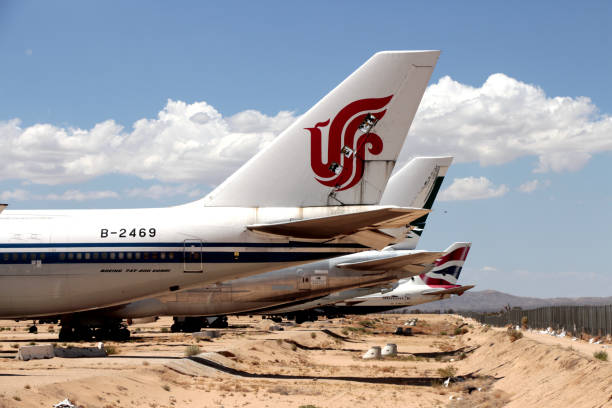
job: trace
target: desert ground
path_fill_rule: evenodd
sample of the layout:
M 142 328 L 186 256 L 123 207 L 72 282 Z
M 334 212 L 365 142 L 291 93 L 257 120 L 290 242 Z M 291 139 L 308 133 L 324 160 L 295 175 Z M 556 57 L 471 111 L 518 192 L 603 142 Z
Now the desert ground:
M 91 346 L 95 343 L 61 343 L 57 341 L 58 326 L 40 324 L 38 334 L 27 333 L 30 322 L 0 321 L 0 407 L 50 407 L 66 398 L 80 407 L 352 407 L 612 407 L 612 363 L 594 358 L 593 353 L 600 351 L 612 352 L 609 340 L 596 344 L 525 331 L 521 339 L 510 336 L 506 329 L 488 327 L 456 315 L 369 315 L 300 324 L 277 324 L 254 317 L 230 318 L 230 329 L 214 329 L 220 336 L 211 340 L 196 340 L 191 334 L 169 333 L 171 318 L 163 318 L 153 323 L 131 325 L 132 339 L 126 342 L 106 342 L 105 346 L 111 354 L 103 358 L 58 358 L 24 361 L 15 359 L 19 347 L 33 343 L 66 348 Z M 372 346 L 384 346 L 389 343 L 397 344 L 398 356 L 376 360 L 365 360 L 360 357 Z M 414 317 L 418 320 L 411 336 L 393 335 L 395 329 Z M 445 385 L 448 376 L 454 378 Z

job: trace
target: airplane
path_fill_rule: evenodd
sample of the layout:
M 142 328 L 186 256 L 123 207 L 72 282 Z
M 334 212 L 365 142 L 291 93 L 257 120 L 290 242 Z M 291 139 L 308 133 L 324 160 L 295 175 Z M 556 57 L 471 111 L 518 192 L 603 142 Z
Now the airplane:
M 375 248 L 380 249 L 396 241 L 382 229 L 401 227 L 426 214 L 428 210 L 377 205 L 387 182 L 439 55 L 439 51 L 386 51 L 377 53 L 291 125 L 272 142 L 200 201 L 167 208 L 115 210 L 7 210 L 1 205 L 0 220 L 0 318 L 37 318 L 113 306 L 139 299 L 247 276 Z M 61 330 L 76 331 L 67 321 Z
M 102 328 L 111 324 L 116 324 L 123 319 L 140 319 L 153 316 L 175 316 L 175 322 L 171 330 L 193 332 L 210 325 L 210 317 L 247 312 L 252 313 L 288 304 L 298 304 L 313 298 L 326 296 L 334 292 L 361 286 L 377 286 L 424 273 L 433 268 L 435 261 L 445 253 L 410 250 L 396 250 L 392 247 L 382 251 L 367 251 L 315 262 L 203 287 L 136 301 L 121 306 L 74 314 L 68 317 L 74 325 L 97 328 L 92 335 L 101 339 L 105 334 Z M 412 160 L 390 179 L 381 199 L 381 205 L 396 205 L 417 208 L 426 207 L 430 208 L 452 161 L 452 157 L 419 157 Z M 400 237 L 410 234 L 410 228 L 404 226 L 396 231 L 386 231 Z M 217 326 L 227 322 L 226 318 L 215 320 Z M 70 340 L 65 336 L 61 340 Z
M 372 293 L 372 288 L 359 288 L 330 295 L 328 298 L 317 299 L 318 305 L 313 302 L 303 305 L 310 308 L 308 313 L 311 318 L 321 316 L 330 318 L 343 316 L 349 314 L 366 314 L 383 312 L 399 308 L 412 306 L 449 298 L 453 295 L 461 295 L 468 290 L 472 289 L 475 285 L 458 285 L 457 281 L 471 247 L 471 243 L 463 242 L 458 242 L 453 244 L 445 251 L 445 255 L 436 261 L 435 266 L 431 271 L 406 279 L 401 279 L 394 289 Z M 290 315 L 294 310 L 282 309 L 277 314 Z

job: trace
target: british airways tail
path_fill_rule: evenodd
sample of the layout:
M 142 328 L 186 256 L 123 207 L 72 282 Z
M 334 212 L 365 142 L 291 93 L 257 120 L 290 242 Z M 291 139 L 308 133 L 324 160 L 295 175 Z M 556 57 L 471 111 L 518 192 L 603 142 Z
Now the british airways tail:
M 418 157 L 413 159 L 392 176 L 381 199 L 381 205 L 393 205 L 418 208 L 431 209 L 442 184 L 448 169 L 453 161 L 453 157 L 444 156 L 442 157 Z M 426 214 L 411 223 L 409 227 L 392 230 L 386 230 L 385 232 L 403 240 L 399 243 L 392 246 L 391 249 L 404 250 L 415 249 L 424 230 L 428 214 Z
M 471 243 L 463 242 L 456 242 L 444 251 L 444 256 L 443 256 L 435 262 L 435 267 L 428 273 L 420 275 L 421 280 L 427 285 L 432 286 L 441 286 L 456 285 L 463 266 L 471 247 Z
M 206 206 L 275 207 L 298 207 L 341 205 L 365 205 L 378 204 L 394 166 L 440 52 L 436 51 L 387 51 L 377 53 L 284 131 L 266 148 L 256 155 L 207 196 L 195 203 Z

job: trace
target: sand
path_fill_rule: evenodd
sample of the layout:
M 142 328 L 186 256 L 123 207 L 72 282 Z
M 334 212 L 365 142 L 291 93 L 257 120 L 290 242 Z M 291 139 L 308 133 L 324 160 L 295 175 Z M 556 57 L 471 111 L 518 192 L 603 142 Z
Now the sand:
M 221 336 L 211 341 L 196 341 L 191 335 L 167 332 L 172 320 L 166 317 L 154 323 L 131 326 L 134 339 L 123 343 L 105 343 L 116 352 L 105 358 L 57 358 L 24 362 L 15 360 L 15 345 L 57 343 L 57 327 L 40 325 L 38 334 L 27 333 L 28 322 L 0 321 L 0 407 L 50 407 L 66 397 L 82 407 L 352 407 L 494 407 L 498 406 L 519 407 L 612 407 L 612 363 L 593 358 L 594 351 L 612 350 L 610 344 L 596 345 L 529 332 L 513 343 L 505 330 L 485 327 L 471 320 L 452 315 L 375 315 L 283 326 L 284 331 L 269 331 L 271 322 L 255 318 L 230 318 L 230 329 L 219 329 Z M 383 346 L 388 343 L 396 343 L 400 353 L 397 358 L 378 360 L 362 360 L 361 356 L 371 345 Z M 391 333 L 413 316 L 419 319 L 413 336 L 396 336 Z M 459 376 L 469 376 L 465 381 L 452 383 L 447 388 L 440 383 L 453 371 Z M 187 349 L 196 354 L 195 361 L 185 358 Z M 94 343 L 71 344 L 86 346 Z

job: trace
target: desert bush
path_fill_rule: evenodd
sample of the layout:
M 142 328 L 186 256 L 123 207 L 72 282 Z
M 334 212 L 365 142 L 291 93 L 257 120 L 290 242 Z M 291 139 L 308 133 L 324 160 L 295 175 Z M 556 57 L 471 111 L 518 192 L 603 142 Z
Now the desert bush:
M 190 356 L 194 356 L 195 355 L 200 354 L 200 347 L 196 345 L 190 345 L 185 348 L 184 355 L 188 357 Z
M 596 352 L 592 355 L 597 359 L 598 359 L 602 361 L 608 361 L 608 356 L 607 352 L 603 351 L 600 351 Z
M 312 339 L 315 339 L 317 336 L 318 335 L 314 332 L 310 332 L 312 333 L 310 335 Z
M 48 332 L 50 333 L 54 333 L 55 331 L 55 329 L 53 325 L 50 325 L 48 328 Z
M 523 337 L 523 333 L 511 327 L 509 327 L 507 331 L 507 335 L 509 336 L 511 342 L 513 342 Z
M 113 345 L 105 345 L 104 348 L 107 354 L 107 355 L 111 355 L 118 354 L 119 350 Z
M 348 329 L 344 328 L 344 330 L 343 328 L 341 332 L 344 336 L 348 336 L 349 332 Z
M 457 368 L 451 365 L 447 365 L 449 366 L 443 368 L 439 368 L 437 371 L 439 376 L 443 378 L 453 377 L 455 376 L 457 372 Z
M 162 327 L 161 330 L 162 333 L 166 333 L 170 330 L 166 327 Z
M 523 329 L 527 329 L 528 325 L 528 318 L 527 316 L 523 316 L 521 319 L 521 326 Z
M 375 322 L 372 320 L 362 320 L 358 322 L 362 327 L 367 328 L 373 329 L 375 326 Z
M 164 390 L 169 392 L 170 390 L 170 386 L 168 384 L 164 384 L 162 387 Z

